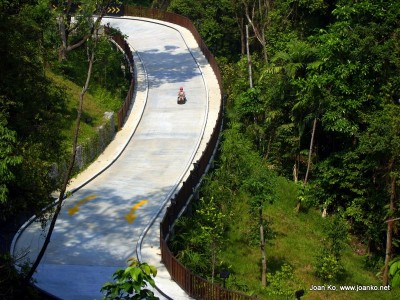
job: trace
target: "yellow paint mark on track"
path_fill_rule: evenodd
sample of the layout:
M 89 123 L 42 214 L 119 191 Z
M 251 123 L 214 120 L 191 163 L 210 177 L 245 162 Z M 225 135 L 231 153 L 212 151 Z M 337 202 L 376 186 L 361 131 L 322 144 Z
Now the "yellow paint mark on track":
M 135 211 L 141 206 L 148 202 L 148 200 L 142 200 L 140 201 L 132 207 L 129 213 L 125 215 L 125 218 L 130 225 L 136 218 Z
M 78 212 L 79 211 L 79 207 L 86 202 L 94 198 L 96 198 L 96 195 L 91 195 L 81 200 L 75 205 L 72 207 L 68 209 L 68 214 L 71 216 Z

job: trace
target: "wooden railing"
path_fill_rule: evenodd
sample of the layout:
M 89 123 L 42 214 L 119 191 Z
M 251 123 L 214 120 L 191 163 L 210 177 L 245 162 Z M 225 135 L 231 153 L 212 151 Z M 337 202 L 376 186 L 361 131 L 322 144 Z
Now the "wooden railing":
M 217 284 L 214 284 L 196 275 L 185 267 L 178 261 L 175 258 L 169 249 L 165 241 L 162 239 L 160 240 L 162 252 L 162 259 L 164 264 L 170 273 L 171 276 L 182 289 L 186 291 L 188 295 L 196 299 L 211 300 L 247 300 L 252 299 L 257 300 L 257 297 L 252 297 L 236 292 L 224 288 Z
M 199 277 L 182 265 L 174 256 L 168 247 L 166 239 L 169 236 L 175 221 L 187 205 L 189 200 L 195 191 L 202 179 L 212 159 L 218 144 L 220 133 L 222 128 L 223 112 L 223 106 L 222 95 L 220 95 L 221 99 L 221 103 L 217 120 L 210 139 L 200 159 L 194 165 L 194 167 L 179 191 L 175 194 L 171 200 L 171 204 L 167 209 L 160 226 L 160 244 L 162 260 L 170 274 L 172 279 L 190 296 L 196 299 L 212 300 L 216 299 L 227 300 L 237 300 L 258 299 L 240 293 L 228 290 Z M 200 36 L 196 28 L 188 18 L 172 13 L 154 9 L 129 6 L 125 6 L 125 15 L 155 19 L 164 21 L 179 25 L 188 29 L 194 36 L 202 52 L 207 59 L 214 72 L 220 87 L 220 91 L 222 91 L 222 82 L 220 72 L 215 59 Z
M 117 122 L 118 130 L 122 129 L 123 124 L 128 112 L 131 105 L 132 99 L 133 97 L 135 80 L 134 75 L 134 62 L 132 52 L 128 44 L 120 34 L 114 34 L 111 36 L 114 41 L 123 51 L 127 59 L 128 59 L 131 70 L 130 71 L 132 75 L 131 78 L 129 89 L 122 106 L 117 114 Z

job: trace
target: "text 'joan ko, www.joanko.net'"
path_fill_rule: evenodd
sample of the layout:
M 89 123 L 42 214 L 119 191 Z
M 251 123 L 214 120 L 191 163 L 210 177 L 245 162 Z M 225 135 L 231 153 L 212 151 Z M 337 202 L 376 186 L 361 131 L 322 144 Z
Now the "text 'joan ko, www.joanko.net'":
M 390 285 L 380 285 L 382 286 L 374 285 L 338 285 L 340 286 L 332 285 L 310 285 L 312 286 L 308 289 L 311 291 L 390 291 L 391 289 Z

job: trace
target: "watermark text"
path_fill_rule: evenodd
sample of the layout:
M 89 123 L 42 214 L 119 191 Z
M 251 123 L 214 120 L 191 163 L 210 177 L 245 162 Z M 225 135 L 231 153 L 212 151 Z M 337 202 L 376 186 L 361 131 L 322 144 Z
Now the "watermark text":
M 310 285 L 312 286 L 308 289 L 311 291 L 390 291 L 391 289 L 390 285 L 380 285 L 382 286 L 374 285 L 338 285 L 340 286 L 332 285 Z

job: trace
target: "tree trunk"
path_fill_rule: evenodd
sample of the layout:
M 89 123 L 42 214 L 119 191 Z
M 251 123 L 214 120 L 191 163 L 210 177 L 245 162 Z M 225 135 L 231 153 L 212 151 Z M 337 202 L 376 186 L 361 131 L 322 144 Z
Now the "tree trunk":
M 253 88 L 252 75 L 252 66 L 250 53 L 249 48 L 249 36 L 248 25 L 246 25 L 246 48 L 247 52 L 248 66 L 249 78 L 249 82 L 250 88 Z
M 314 140 L 316 128 L 317 121 L 317 117 L 315 117 L 313 123 L 312 133 L 310 143 L 308 157 L 307 168 L 303 184 L 307 184 L 310 170 L 311 164 L 312 155 L 312 151 L 314 146 Z M 301 207 L 301 201 L 299 200 L 295 209 L 295 211 L 298 213 L 300 211 Z M 298 176 L 299 163 L 298 161 L 297 167 L 297 171 L 296 175 Z M 296 163 L 295 166 L 296 168 Z
M 296 155 L 295 162 L 293 168 L 293 179 L 296 184 L 298 182 L 299 166 L 299 155 Z
M 59 61 L 65 60 L 66 58 L 67 39 L 67 32 L 64 19 L 64 16 L 60 16 L 58 19 L 59 26 L 59 30 L 61 41 L 61 45 L 59 49 Z
M 327 217 L 328 213 L 327 212 L 327 207 L 326 205 L 323 209 L 322 216 L 321 214 L 322 218 L 323 218 Z
M 264 227 L 262 223 L 260 226 L 260 246 L 262 258 L 262 274 L 261 279 L 262 287 L 266 287 L 266 280 L 267 266 L 266 259 L 265 244 L 264 231 Z
M 244 22 L 243 18 L 239 18 L 236 14 L 237 23 L 239 28 L 241 39 L 241 54 L 244 55 L 245 55 L 246 51 L 246 38 Z
M 257 10 L 255 6 L 257 2 L 254 2 L 252 8 L 250 3 L 246 1 L 242 1 L 245 9 L 244 12 L 249 24 L 252 26 L 253 31 L 256 38 L 262 46 L 263 50 L 264 59 L 266 63 L 268 63 L 267 42 L 265 35 L 265 31 L 268 24 L 268 18 L 270 7 L 269 1 L 267 1 L 262 6 L 260 1 L 258 2 L 259 6 Z
M 214 240 L 212 243 L 212 279 L 211 281 L 213 285 L 214 282 L 215 273 L 216 259 L 216 244 Z
M 267 147 L 266 153 L 264 157 L 264 160 L 268 160 L 270 152 L 271 145 L 272 141 L 272 133 L 269 137 Z
M 294 167 L 293 165 L 293 179 L 296 184 L 298 181 L 299 169 L 300 161 L 299 163 L 300 158 L 300 155 L 296 155 Z M 300 212 L 301 207 L 301 203 L 302 199 L 299 197 L 298 196 L 297 206 L 296 204 L 295 212 L 298 213 Z M 304 184 L 302 184 L 302 189 L 301 194 L 302 192 L 301 196 L 303 196 L 304 190 Z
M 383 285 L 388 285 L 389 264 L 389 263 L 391 259 L 392 249 L 392 245 L 393 225 L 393 221 L 389 221 L 387 227 L 387 236 L 386 245 L 385 260 L 383 278 Z
M 53 216 L 43 245 L 36 259 L 31 268 L 25 277 L 25 281 L 29 282 L 34 274 L 42 259 L 49 243 L 59 214 L 61 210 L 64 199 L 65 193 L 70 179 L 74 164 L 75 160 L 77 146 L 80 126 L 81 117 L 83 108 L 83 104 L 84 96 L 88 89 L 91 77 L 94 59 L 94 55 L 95 51 L 96 43 L 89 58 L 89 63 L 87 76 L 86 80 L 85 85 L 81 91 L 77 117 L 74 135 L 73 146 L 70 159 L 68 168 L 66 173 L 64 179 L 61 189 L 59 199 Z
M 387 222 L 387 238 L 386 243 L 385 260 L 383 278 L 383 285 L 388 285 L 389 269 L 389 263 L 391 259 L 392 253 L 392 248 L 393 228 L 393 224 L 394 220 L 392 218 L 395 210 L 396 194 L 396 178 L 394 175 L 390 175 L 390 191 L 389 212 L 389 216 Z M 393 171 L 394 163 L 393 158 L 389 163 L 389 175 Z
M 312 133 L 309 150 L 308 159 L 306 174 L 304 180 L 304 184 L 306 184 L 308 180 L 309 172 L 311 164 L 312 152 L 312 151 L 314 144 L 314 139 L 316 128 L 317 121 L 317 117 L 315 117 L 313 124 Z
M 307 168 L 304 180 L 304 185 L 307 184 L 309 173 L 311 165 L 312 154 L 312 150 L 314 146 L 314 140 L 316 128 L 317 121 L 317 117 L 315 117 L 313 122 L 312 135 L 311 137 L 309 150 L 308 157 Z M 301 207 L 301 202 L 299 198 L 295 211 L 298 213 L 300 211 Z M 294 175 L 298 176 L 299 161 L 299 157 L 298 155 L 297 166 L 297 171 L 296 175 L 294 170 Z M 295 169 L 296 167 L 296 162 L 295 164 Z M 297 182 L 297 179 L 294 180 Z

